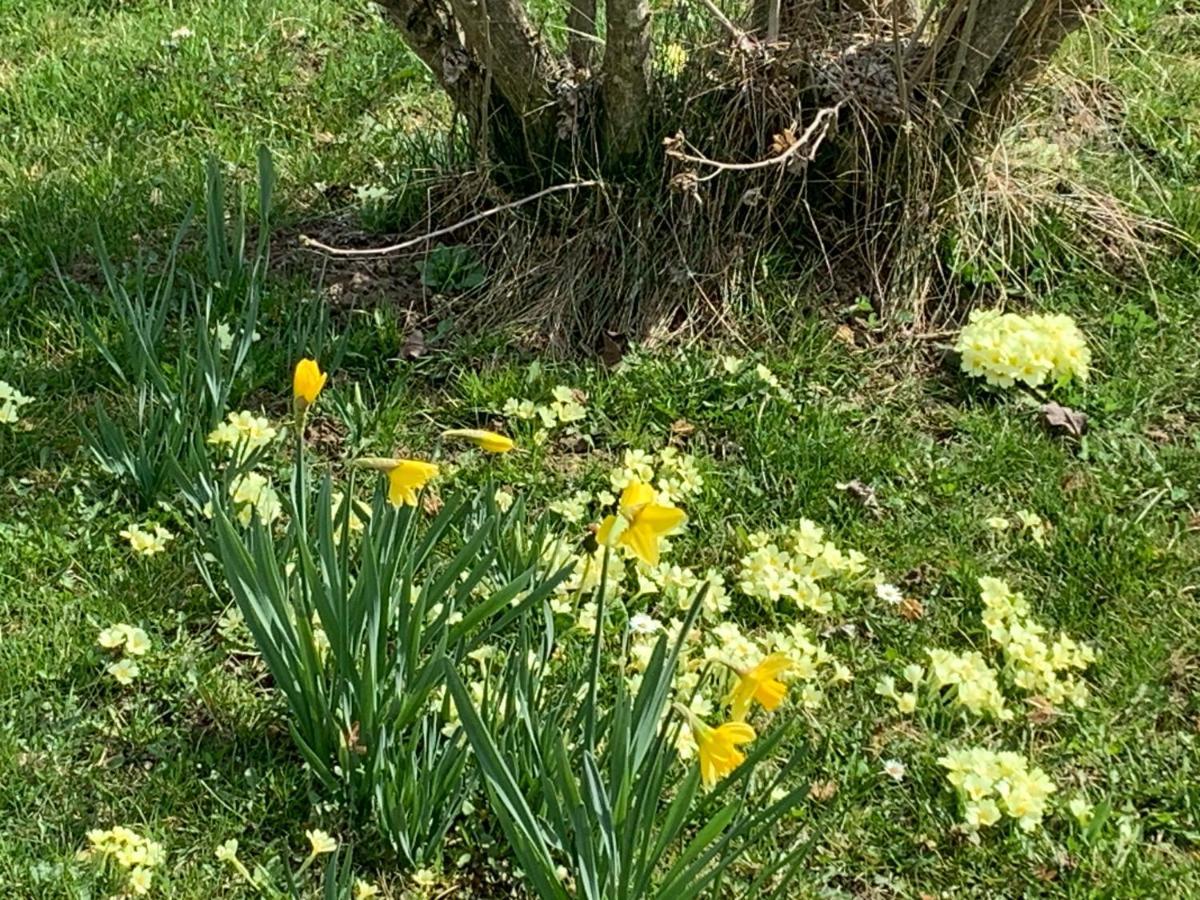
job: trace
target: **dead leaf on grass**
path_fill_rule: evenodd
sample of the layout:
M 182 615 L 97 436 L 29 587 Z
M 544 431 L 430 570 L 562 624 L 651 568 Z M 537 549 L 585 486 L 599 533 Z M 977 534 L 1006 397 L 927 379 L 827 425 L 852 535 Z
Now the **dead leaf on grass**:
M 897 610 L 900 616 L 909 621 L 915 621 L 921 619 L 924 614 L 924 608 L 922 603 L 914 598 L 906 597 L 897 605 Z
M 404 359 L 416 359 L 424 356 L 426 351 L 425 339 L 422 329 L 415 328 L 407 334 L 400 349 L 400 356 Z
M 845 492 L 856 500 L 866 509 L 876 517 L 882 517 L 883 511 L 878 502 L 875 489 L 859 480 L 855 479 L 848 482 L 841 482 L 834 484 L 837 489 Z
M 1028 717 L 1031 724 L 1042 725 L 1053 721 L 1060 715 L 1057 709 L 1046 697 L 1034 696 L 1027 699 L 1030 709 Z
M 812 799 L 818 802 L 826 802 L 836 795 L 838 788 L 837 782 L 832 780 L 818 781 L 812 783 L 808 795 Z
M 685 440 L 693 434 L 696 429 L 695 425 L 682 418 L 674 421 L 670 428 L 670 433 L 672 440 Z
M 1041 407 L 1044 422 L 1049 429 L 1051 433 L 1076 438 L 1082 437 L 1088 429 L 1088 420 L 1086 414 L 1051 401 Z

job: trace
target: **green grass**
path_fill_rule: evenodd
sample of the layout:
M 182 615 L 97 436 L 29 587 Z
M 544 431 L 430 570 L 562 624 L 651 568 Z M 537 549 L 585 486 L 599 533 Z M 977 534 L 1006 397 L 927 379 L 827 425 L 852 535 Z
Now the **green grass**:
M 322 421 L 347 420 L 325 453 L 429 452 L 439 428 L 491 422 L 509 396 L 545 398 L 556 383 L 588 393 L 590 452 L 561 444 L 499 462 L 495 477 L 539 506 L 579 486 L 599 489 L 624 448 L 662 448 L 681 419 L 694 427 L 684 446 L 700 460 L 707 486 L 687 510 L 694 526 L 673 552 L 680 563 L 734 573 L 746 532 L 812 518 L 924 604 L 924 616 L 910 622 L 871 602 L 837 611 L 826 645 L 857 677 L 806 723 L 822 752 L 800 762 L 800 778 L 839 785 L 832 799 L 804 803 L 793 826 L 819 834 L 796 896 L 1186 896 L 1200 893 L 1200 617 L 1196 607 L 1200 561 L 1200 271 L 1192 254 L 1170 244 L 1148 258 L 1149 275 L 1107 276 L 1060 256 L 1052 285 L 1028 304 L 1075 315 L 1096 354 L 1092 379 L 1063 398 L 1090 416 L 1091 432 L 1078 447 L 1044 433 L 1034 403 L 980 388 L 943 363 L 939 341 L 893 342 L 854 320 L 855 346 L 838 339 L 837 321 L 813 319 L 759 356 L 799 398 L 787 405 L 750 375 L 720 376 L 718 346 L 634 353 L 616 370 L 528 358 L 491 336 L 451 336 L 415 362 L 398 358 L 406 329 L 386 310 L 337 322 L 347 353 L 319 407 Z M 124 823 L 166 844 L 170 876 L 162 897 L 248 897 L 212 855 L 218 842 L 237 836 L 247 861 L 301 860 L 308 826 L 354 837 L 312 791 L 260 663 L 216 628 L 225 605 L 204 586 L 188 538 L 157 558 L 132 559 L 117 532 L 141 517 L 90 458 L 79 437 L 97 398 L 126 415 L 130 405 L 87 341 L 86 326 L 111 330 L 92 260 L 90 230 L 98 220 L 118 260 L 140 249 L 159 262 L 186 205 L 202 199 L 202 161 L 211 152 L 249 185 L 259 143 L 275 156 L 283 217 L 300 217 L 350 202 L 353 186 L 395 182 L 396 167 L 427 159 L 446 110 L 392 32 L 363 2 L 57 3 L 31 0 L 0 20 L 0 376 L 36 399 L 17 428 L 0 427 L 0 881 L 10 897 L 106 896 L 92 866 L 74 859 L 89 828 Z M 1200 12 L 1174 4 L 1126 0 L 1107 23 L 1112 34 L 1075 42 L 1065 57 L 1073 71 L 1093 73 L 1116 103 L 1112 134 L 1081 150 L 1085 169 L 1195 238 L 1200 237 Z M 924 712 L 905 720 L 872 692 L 875 680 L 930 646 L 984 646 L 973 579 L 991 572 L 1027 592 L 1040 619 L 1098 647 L 1091 706 L 1044 724 L 1019 719 L 1001 728 Z M 1028 752 L 1057 781 L 1062 802 L 1081 789 L 1115 810 L 1097 836 L 1085 841 L 1061 810 L 1033 837 L 997 827 L 975 847 L 952 828 L 959 815 L 935 760 L 946 747 L 974 741 Z M 286 280 L 270 284 L 246 404 L 283 415 L 293 328 L 314 323 L 312 285 Z M 480 799 L 447 852 L 442 884 L 483 883 L 506 864 Z M 96 632 L 117 620 L 145 626 L 155 645 L 134 688 L 121 690 L 106 674 Z M 397 898 L 411 883 L 370 835 L 360 835 L 355 864 Z M 1052 523 L 1044 548 L 1014 535 L 997 539 L 984 519 L 1032 509 Z M 748 628 L 792 619 L 739 598 L 731 615 Z M 856 479 L 876 490 L 878 517 L 837 485 Z M 879 774 L 883 759 L 903 759 L 909 776 L 898 785 Z M 56 258 L 72 287 L 69 299 L 51 272 Z M 156 509 L 152 516 L 185 533 L 177 514 Z M 229 314 L 237 297 L 217 294 Z

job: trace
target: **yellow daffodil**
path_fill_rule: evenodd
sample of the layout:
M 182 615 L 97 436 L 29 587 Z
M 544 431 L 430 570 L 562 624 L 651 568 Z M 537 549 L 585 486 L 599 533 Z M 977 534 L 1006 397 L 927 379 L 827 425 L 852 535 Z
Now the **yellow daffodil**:
M 752 668 L 745 670 L 737 670 L 739 677 L 738 682 L 727 699 L 731 707 L 731 715 L 734 721 L 739 722 L 744 720 L 752 701 L 757 701 L 768 711 L 773 711 L 779 706 L 788 691 L 786 685 L 776 679 L 776 676 L 790 668 L 792 663 L 789 657 L 782 653 L 775 653 L 768 656 Z
M 656 566 L 659 561 L 659 540 L 676 529 L 687 519 L 685 513 L 677 508 L 663 505 L 657 502 L 658 496 L 651 486 L 640 481 L 632 481 L 622 491 L 617 515 L 609 515 L 602 521 L 596 536 L 597 541 L 604 546 L 625 546 L 641 561 L 650 566 Z
M 389 484 L 388 498 L 390 503 L 395 506 L 407 505 L 416 506 L 418 493 L 430 480 L 437 476 L 439 470 L 436 465 L 422 461 L 397 458 L 388 458 L 366 457 L 355 461 L 356 465 L 382 472 L 387 475 Z
M 511 438 L 491 431 L 480 429 L 450 429 L 442 432 L 442 438 L 453 438 L 465 440 L 475 445 L 486 452 L 500 454 L 510 452 L 516 448 L 515 442 Z
M 299 361 L 294 369 L 293 384 L 294 402 L 298 410 L 302 411 L 315 402 L 327 379 L 327 373 L 322 372 L 315 359 L 306 358 Z
M 714 728 L 705 723 L 687 709 L 677 705 L 677 709 L 684 713 L 689 722 L 697 747 L 702 780 L 706 787 L 712 787 L 722 778 L 737 768 L 746 758 L 738 749 L 738 745 L 752 742 L 757 737 L 752 727 L 743 722 L 728 722 Z

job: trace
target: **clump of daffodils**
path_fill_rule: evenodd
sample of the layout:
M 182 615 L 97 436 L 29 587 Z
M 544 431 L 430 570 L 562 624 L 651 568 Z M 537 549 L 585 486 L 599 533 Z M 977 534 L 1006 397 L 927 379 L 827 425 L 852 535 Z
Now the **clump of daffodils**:
M 1007 388 L 1020 381 L 1031 388 L 1048 383 L 1062 383 L 1074 378 L 1086 381 L 1090 363 L 1090 352 L 1082 335 L 1073 319 L 1066 315 L 1021 315 L 993 310 L 977 310 L 971 314 L 969 324 L 962 329 L 955 350 L 960 353 L 962 370 L 972 376 L 985 378 L 989 384 Z
M 1084 706 L 1088 698 L 1087 683 L 1078 675 L 1097 658 L 1094 649 L 1089 645 L 1076 641 L 1063 632 L 1052 638 L 1043 626 L 1032 618 L 1028 602 L 1023 594 L 1013 591 L 1005 581 L 992 577 L 982 577 L 979 581 L 984 608 L 982 619 L 991 640 L 1001 648 L 1014 685 L 1025 692 L 1040 696 L 1056 706 L 1068 702 L 1076 706 Z
M 14 425 L 19 421 L 19 412 L 20 408 L 33 402 L 32 398 L 25 395 L 7 382 L 0 380 L 0 424 Z
M 947 772 L 947 779 L 957 792 L 963 805 L 964 826 L 970 833 L 995 824 L 1005 816 L 1015 820 L 1021 829 L 1028 832 L 1034 831 L 1041 824 L 1050 796 L 1057 788 L 1042 769 L 1031 766 L 1022 755 L 1009 751 L 995 752 L 982 748 L 969 748 L 950 752 L 937 761 Z
M 229 448 L 243 455 L 272 443 L 279 433 L 265 417 L 257 416 L 248 411 L 230 412 L 226 420 L 217 426 L 207 437 L 207 443 L 214 446 Z
M 168 542 L 174 538 L 173 534 L 162 525 L 156 524 L 144 528 L 136 523 L 118 533 L 121 537 L 128 541 L 132 550 L 139 555 L 151 556 L 164 552 Z
M 115 826 L 109 830 L 93 829 L 87 833 L 89 846 L 79 854 L 81 858 L 105 861 L 111 860 L 126 873 L 128 890 L 134 895 L 144 895 L 149 893 L 152 886 L 154 869 L 165 862 L 165 853 L 161 844 L 146 838 L 123 826 Z
M 853 584 L 865 571 L 866 558 L 856 550 L 844 551 L 833 543 L 825 540 L 824 530 L 809 520 L 803 518 L 798 526 L 780 535 L 760 531 L 749 536 L 751 551 L 742 559 L 737 584 L 742 593 L 772 606 L 783 600 L 820 614 L 827 614 L 834 609 L 835 589 Z

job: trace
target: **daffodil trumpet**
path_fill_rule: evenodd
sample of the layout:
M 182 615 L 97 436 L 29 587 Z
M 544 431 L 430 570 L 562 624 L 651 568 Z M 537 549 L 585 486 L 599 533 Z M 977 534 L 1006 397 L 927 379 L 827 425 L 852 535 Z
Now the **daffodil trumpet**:
M 679 528 L 688 518 L 682 510 L 659 503 L 657 492 L 649 485 L 639 481 L 634 481 L 625 487 L 620 497 L 617 514 L 605 517 L 596 533 L 597 542 L 608 547 L 623 546 L 642 562 L 649 566 L 656 566 L 659 561 L 661 539 Z
M 715 727 L 710 726 L 682 704 L 674 703 L 674 708 L 689 724 L 696 744 L 702 781 L 707 788 L 712 788 L 723 778 L 738 768 L 745 760 L 745 755 L 738 749 L 739 745 L 750 743 L 757 737 L 752 727 L 743 722 L 731 721 Z
M 384 473 L 388 479 L 388 500 L 394 506 L 416 506 L 419 492 L 437 475 L 439 470 L 437 465 L 423 461 L 399 458 L 363 457 L 353 461 L 351 465 Z
M 725 660 L 720 661 L 738 675 L 738 681 L 726 698 L 731 710 L 731 716 L 734 721 L 744 721 L 752 703 L 756 701 L 768 712 L 776 710 L 786 695 L 787 686 L 776 678 L 792 666 L 792 660 L 784 653 L 773 653 L 751 668 L 741 668 Z

